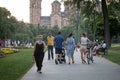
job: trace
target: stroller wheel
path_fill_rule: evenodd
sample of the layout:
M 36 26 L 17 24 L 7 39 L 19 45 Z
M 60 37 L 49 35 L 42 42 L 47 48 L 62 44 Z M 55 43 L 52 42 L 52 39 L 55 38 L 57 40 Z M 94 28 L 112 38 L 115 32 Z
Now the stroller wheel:
M 60 64 L 62 64 L 62 61 L 59 61 Z
M 58 64 L 58 62 L 55 58 L 55 64 Z
M 66 59 L 64 59 L 64 63 L 66 63 Z

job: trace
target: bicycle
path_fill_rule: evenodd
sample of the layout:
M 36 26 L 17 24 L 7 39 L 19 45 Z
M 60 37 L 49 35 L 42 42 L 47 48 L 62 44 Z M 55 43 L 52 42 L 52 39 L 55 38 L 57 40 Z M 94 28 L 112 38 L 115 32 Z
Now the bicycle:
M 87 64 L 90 64 L 90 60 L 93 64 L 94 59 L 93 61 L 93 53 L 92 48 L 94 47 L 90 44 L 88 44 L 87 47 L 86 57 L 87 61 L 86 60 Z

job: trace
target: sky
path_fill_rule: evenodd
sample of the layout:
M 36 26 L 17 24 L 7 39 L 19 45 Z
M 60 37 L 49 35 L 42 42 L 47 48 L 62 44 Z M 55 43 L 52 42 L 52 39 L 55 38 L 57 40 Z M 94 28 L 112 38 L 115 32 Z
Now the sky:
M 11 15 L 16 17 L 19 21 L 29 22 L 29 0 L 0 0 L 0 7 L 4 7 L 8 9 L 11 13 Z M 41 3 L 42 7 L 41 5 L 42 11 L 41 15 L 44 16 L 49 16 L 51 12 L 51 3 L 55 0 L 42 0 L 42 5 Z M 63 12 L 63 5 L 61 5 L 62 10 Z M 57 1 L 62 1 L 60 0 L 59 0 Z

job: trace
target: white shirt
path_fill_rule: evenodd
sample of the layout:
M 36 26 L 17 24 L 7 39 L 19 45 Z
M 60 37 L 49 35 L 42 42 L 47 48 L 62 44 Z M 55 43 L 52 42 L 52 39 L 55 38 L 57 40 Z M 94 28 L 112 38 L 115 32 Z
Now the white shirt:
M 106 48 L 107 46 L 106 42 L 105 44 L 104 42 L 102 45 L 102 48 Z
M 88 38 L 86 37 L 81 37 L 81 44 L 87 44 Z

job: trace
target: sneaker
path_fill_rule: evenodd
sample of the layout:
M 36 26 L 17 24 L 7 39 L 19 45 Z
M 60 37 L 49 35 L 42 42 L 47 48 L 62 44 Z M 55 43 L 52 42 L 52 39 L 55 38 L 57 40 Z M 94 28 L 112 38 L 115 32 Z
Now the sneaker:
M 41 73 L 42 73 L 40 70 L 36 72 Z
M 70 62 L 67 63 L 70 65 Z
M 83 59 L 82 62 L 83 64 L 87 62 Z
M 74 64 L 74 61 L 71 62 Z

